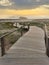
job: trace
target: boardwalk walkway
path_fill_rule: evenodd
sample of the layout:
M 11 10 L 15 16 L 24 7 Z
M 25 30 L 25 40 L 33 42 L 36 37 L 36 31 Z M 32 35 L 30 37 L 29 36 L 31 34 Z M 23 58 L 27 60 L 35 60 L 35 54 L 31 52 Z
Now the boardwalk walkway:
M 44 31 L 42 29 L 35 26 L 30 27 L 30 30 L 23 36 L 11 47 L 9 51 L 7 51 L 7 54 L 2 58 L 0 58 L 0 65 L 49 65 L 49 58 L 46 56 L 45 51 L 46 53 L 45 46 L 44 35 Z

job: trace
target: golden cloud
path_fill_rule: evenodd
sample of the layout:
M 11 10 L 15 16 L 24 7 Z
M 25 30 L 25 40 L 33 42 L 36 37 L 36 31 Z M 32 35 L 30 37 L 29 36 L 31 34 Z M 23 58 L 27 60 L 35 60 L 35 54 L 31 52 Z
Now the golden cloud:
M 31 15 L 49 15 L 49 9 L 44 8 L 44 7 L 41 6 L 35 9 L 30 9 L 26 10 L 28 9 L 24 10 L 16 10 L 12 9 L 14 10 L 10 9 L 0 9 L 0 15 L 20 15 L 18 16 L 22 15 L 23 16 L 28 15 L 26 16 Z

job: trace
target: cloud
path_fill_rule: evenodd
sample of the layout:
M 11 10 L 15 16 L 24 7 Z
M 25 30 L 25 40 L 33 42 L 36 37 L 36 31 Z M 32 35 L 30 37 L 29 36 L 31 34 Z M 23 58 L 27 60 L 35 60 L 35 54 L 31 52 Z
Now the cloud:
M 13 5 L 15 9 L 29 9 L 36 8 L 42 5 L 49 5 L 49 0 L 11 0 L 16 3 Z
M 42 6 L 46 8 L 48 8 L 48 5 L 49 5 L 49 0 L 1 0 L 0 3 L 1 6 L 0 6 L 0 9 L 5 9 L 8 8 L 8 9 L 16 9 L 16 10 L 21 10 L 21 9 L 33 9 L 39 7 L 39 6 Z M 15 2 L 13 3 L 13 2 Z M 45 5 L 47 5 L 45 6 Z M 11 5 L 12 5 L 12 6 Z M 44 5 L 44 6 L 43 5 Z
M 38 2 L 40 2 L 40 0 L 35 0 Z
M 13 4 L 8 0 L 1 0 L 0 3 L 1 6 L 11 6 Z
M 42 7 L 49 9 L 49 5 L 42 5 Z

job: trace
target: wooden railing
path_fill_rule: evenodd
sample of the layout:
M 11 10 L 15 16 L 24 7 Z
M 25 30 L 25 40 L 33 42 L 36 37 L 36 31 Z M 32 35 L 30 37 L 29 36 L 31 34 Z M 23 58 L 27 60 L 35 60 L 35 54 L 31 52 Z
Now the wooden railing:
M 12 31 L 1 36 L 0 36 L 1 48 L 1 56 L 5 55 L 6 51 L 5 53 L 5 49 L 4 38 L 5 37 L 16 31 L 17 30 L 14 30 Z
M 44 29 L 45 33 L 45 40 L 46 52 L 46 53 L 49 58 L 49 39 L 48 32 L 46 24 L 45 25 L 45 31 Z

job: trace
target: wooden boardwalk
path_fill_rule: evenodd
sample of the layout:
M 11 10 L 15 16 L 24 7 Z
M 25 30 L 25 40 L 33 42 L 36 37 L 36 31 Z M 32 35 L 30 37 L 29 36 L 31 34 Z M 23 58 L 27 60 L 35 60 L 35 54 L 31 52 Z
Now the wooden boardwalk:
M 7 50 L 7 54 L 2 58 L 0 58 L 0 65 L 49 65 L 49 58 L 47 57 L 45 52 L 46 52 L 45 46 L 44 35 L 44 31 L 42 29 L 35 26 L 30 27 L 30 30 L 17 41 L 9 50 L 8 52 Z

